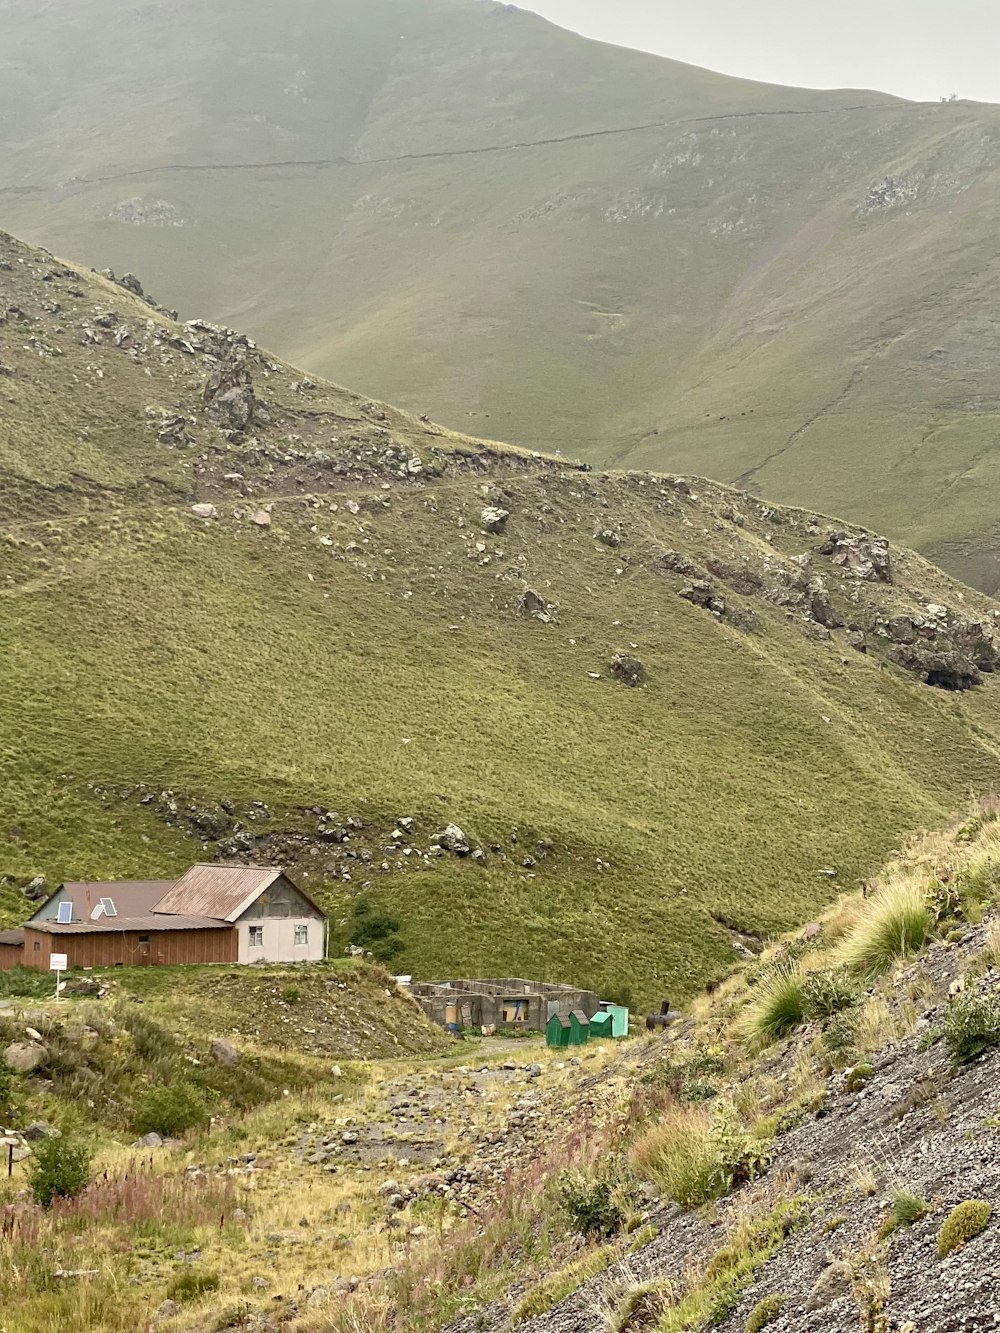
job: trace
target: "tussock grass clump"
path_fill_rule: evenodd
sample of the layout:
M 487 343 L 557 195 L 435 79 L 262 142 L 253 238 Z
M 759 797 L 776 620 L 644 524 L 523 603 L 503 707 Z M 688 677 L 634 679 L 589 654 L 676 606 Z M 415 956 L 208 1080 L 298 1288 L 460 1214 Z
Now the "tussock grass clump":
M 758 1333 L 777 1318 L 785 1303 L 785 1297 L 780 1294 L 772 1294 L 762 1299 L 750 1313 L 745 1326 L 745 1333 Z
M 898 1188 L 892 1192 L 888 1213 L 880 1229 L 880 1235 L 884 1239 L 903 1227 L 910 1226 L 926 1217 L 931 1211 L 930 1206 L 925 1200 L 906 1188 Z
M 718 1103 L 711 1112 L 700 1106 L 676 1106 L 669 1109 L 660 1120 L 637 1141 L 632 1150 L 632 1163 L 638 1171 L 653 1181 L 661 1191 L 682 1207 L 693 1208 L 723 1196 L 735 1185 L 754 1179 L 770 1160 L 769 1145 L 745 1129 L 733 1107 L 727 1103 Z
M 806 979 L 799 969 L 785 966 L 777 969 L 759 985 L 756 1000 L 744 1017 L 744 1030 L 756 1042 L 765 1045 L 782 1037 L 803 1023 L 807 1015 Z
M 721 1153 L 714 1136 L 712 1116 L 700 1106 L 674 1107 L 635 1144 L 632 1154 L 632 1163 L 640 1173 L 650 1178 L 664 1194 L 685 1208 L 695 1207 L 721 1195 L 725 1188 Z
M 959 1065 L 971 1062 L 989 1048 L 1000 1043 L 1000 1003 L 991 997 L 962 993 L 947 1010 L 942 1024 L 943 1036 L 955 1064 Z
M 806 975 L 803 986 L 803 998 L 807 1017 L 817 1019 L 829 1019 L 842 1012 L 850 1009 L 858 1003 L 860 998 L 858 990 L 846 970 L 841 968 L 819 971 Z
M 842 946 L 842 960 L 864 979 L 871 980 L 885 973 L 898 961 L 919 952 L 925 944 L 933 923 L 933 913 L 927 901 L 922 885 L 914 878 L 893 881 L 864 904 L 857 922 Z
M 191 1270 L 179 1274 L 172 1280 L 167 1289 L 167 1298 L 181 1303 L 197 1300 L 202 1296 L 217 1291 L 220 1285 L 219 1274 L 212 1272 Z
M 944 1258 L 984 1231 L 991 1221 L 993 1213 L 992 1205 L 983 1200 L 967 1200 L 954 1207 L 939 1231 L 937 1242 L 937 1253 L 939 1258 Z

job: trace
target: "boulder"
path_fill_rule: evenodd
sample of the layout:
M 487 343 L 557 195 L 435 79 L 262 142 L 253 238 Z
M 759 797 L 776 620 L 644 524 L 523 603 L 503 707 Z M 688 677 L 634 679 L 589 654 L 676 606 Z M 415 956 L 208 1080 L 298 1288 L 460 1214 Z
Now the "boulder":
M 162 1136 L 153 1130 L 140 1138 L 133 1143 L 132 1147 L 138 1149 L 149 1149 L 161 1147 L 163 1144 Z
M 259 527 L 268 528 L 272 525 L 272 519 L 271 514 L 264 510 L 260 510 L 253 513 L 251 521 Z
M 706 578 L 706 571 L 684 554 L 668 549 L 655 557 L 652 563 L 653 568 L 660 571 L 680 574 L 686 577 L 702 579 Z
M 23 1138 L 29 1141 L 38 1141 L 59 1136 L 60 1131 L 46 1121 L 36 1121 L 29 1124 L 22 1132 Z
M 232 1067 L 238 1063 L 240 1059 L 239 1052 L 228 1042 L 223 1039 L 216 1038 L 211 1041 L 210 1050 L 211 1057 L 216 1064 L 225 1067 Z
M 638 658 L 628 653 L 616 653 L 612 658 L 610 664 L 610 672 L 615 679 L 628 686 L 634 688 L 643 684 L 645 680 L 645 669 Z
M 813 580 L 810 585 L 807 604 L 810 617 L 819 625 L 829 630 L 840 628 L 844 625 L 843 619 L 835 609 L 827 592 L 821 580 Z
M 33 878 L 29 883 L 22 888 L 23 895 L 31 901 L 39 901 L 43 899 L 47 896 L 47 888 L 45 876 L 39 875 Z
M 63 994 L 69 996 L 96 997 L 100 995 L 102 987 L 99 981 L 91 977 L 77 977 L 65 981 L 63 987 Z
M 556 609 L 554 605 L 549 603 L 537 592 L 531 588 L 526 588 L 519 597 L 516 604 L 518 612 L 528 615 L 545 623 L 550 623 L 553 618 L 553 614 Z
M 197 517 L 208 520 L 218 518 L 218 512 L 215 506 L 209 503 L 197 503 L 192 506 L 192 513 Z
M 181 1307 L 179 1303 L 171 1299 L 165 1299 L 158 1307 L 155 1313 L 154 1320 L 160 1322 L 176 1317 L 181 1311 Z
M 863 654 L 867 652 L 867 640 L 863 631 L 855 628 L 849 630 L 846 637 L 848 645 L 856 651 Z
M 446 851 L 452 852 L 458 855 L 466 855 L 472 851 L 472 843 L 461 828 L 453 823 L 449 823 L 444 830 L 433 837 L 432 842 Z
M 495 506 L 487 506 L 482 509 L 480 517 L 481 525 L 485 531 L 498 535 L 503 533 L 510 515 L 509 511 Z
M 43 1066 L 48 1059 L 48 1053 L 45 1047 L 38 1042 L 32 1041 L 10 1043 L 3 1052 L 3 1058 L 8 1068 L 15 1073 L 22 1074 L 28 1074 Z

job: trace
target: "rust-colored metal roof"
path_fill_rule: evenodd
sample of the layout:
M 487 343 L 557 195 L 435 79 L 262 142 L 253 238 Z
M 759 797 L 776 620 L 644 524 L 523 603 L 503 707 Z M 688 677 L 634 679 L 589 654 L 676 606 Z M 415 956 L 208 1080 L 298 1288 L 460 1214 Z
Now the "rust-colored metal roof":
M 178 930 L 228 929 L 231 923 L 214 918 L 178 914 L 174 915 L 150 915 L 109 918 L 103 916 L 96 921 L 82 921 L 69 924 L 61 924 L 55 921 L 30 922 L 27 929 L 55 935 L 75 935 L 95 933 L 134 932 L 146 932 Z
M 61 895 L 72 903 L 74 918 L 86 922 L 90 922 L 91 914 L 102 898 L 109 898 L 113 901 L 119 917 L 146 915 L 152 911 L 156 902 L 171 888 L 174 881 L 166 880 L 148 881 L 90 881 L 66 882 L 60 886 Z M 52 901 L 51 897 L 36 910 L 30 921 L 34 921 L 40 911 Z
M 237 920 L 270 885 L 286 873 L 279 868 L 271 867 L 197 864 L 178 880 L 153 909 L 158 914 L 190 914 L 209 917 L 231 923 Z M 325 916 L 321 908 L 289 879 L 293 886 L 320 916 Z
M 0 945 L 15 946 L 22 946 L 24 941 L 24 928 L 16 928 L 14 929 L 4 930 L 0 931 Z

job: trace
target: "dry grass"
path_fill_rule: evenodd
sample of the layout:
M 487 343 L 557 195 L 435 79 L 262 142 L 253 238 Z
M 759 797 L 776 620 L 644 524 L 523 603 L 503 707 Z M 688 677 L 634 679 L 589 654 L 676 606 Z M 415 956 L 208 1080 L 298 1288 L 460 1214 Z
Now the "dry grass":
M 926 881 L 915 870 L 891 880 L 861 906 L 856 923 L 846 936 L 841 948 L 841 960 L 869 981 L 886 972 L 895 963 L 921 951 L 934 921 L 926 894 Z

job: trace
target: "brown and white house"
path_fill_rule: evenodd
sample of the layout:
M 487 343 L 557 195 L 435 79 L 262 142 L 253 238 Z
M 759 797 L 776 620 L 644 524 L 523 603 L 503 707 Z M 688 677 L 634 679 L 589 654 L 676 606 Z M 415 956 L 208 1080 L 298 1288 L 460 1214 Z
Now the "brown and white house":
M 300 962 L 321 960 L 326 954 L 326 916 L 316 903 L 279 868 L 199 864 L 192 867 L 177 881 L 84 881 L 64 883 L 19 930 L 0 932 L 0 970 L 20 965 L 48 970 L 52 953 L 67 955 L 68 967 L 100 967 L 157 964 Z

